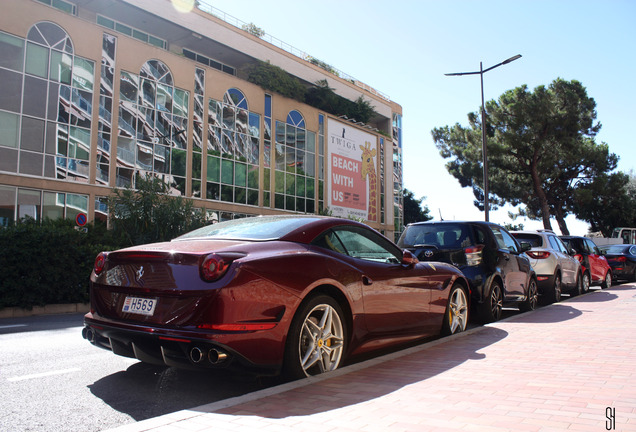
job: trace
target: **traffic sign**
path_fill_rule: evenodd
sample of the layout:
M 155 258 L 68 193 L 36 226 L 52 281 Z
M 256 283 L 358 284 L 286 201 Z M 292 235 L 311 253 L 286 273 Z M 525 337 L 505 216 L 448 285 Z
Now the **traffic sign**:
M 76 217 L 76 222 L 78 226 L 82 227 L 86 225 L 87 223 L 87 215 L 83 213 L 79 213 Z

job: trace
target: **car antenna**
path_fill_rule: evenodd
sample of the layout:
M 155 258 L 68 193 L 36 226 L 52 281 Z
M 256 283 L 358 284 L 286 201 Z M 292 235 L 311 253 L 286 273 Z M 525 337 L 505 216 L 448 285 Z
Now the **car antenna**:
M 442 218 L 441 208 L 438 208 L 438 209 L 440 216 L 440 220 L 443 221 L 444 221 L 443 216 Z

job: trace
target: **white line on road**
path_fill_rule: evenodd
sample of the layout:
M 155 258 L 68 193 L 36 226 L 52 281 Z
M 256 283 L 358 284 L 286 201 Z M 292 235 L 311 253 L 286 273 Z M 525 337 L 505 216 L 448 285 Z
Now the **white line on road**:
M 26 327 L 29 325 L 25 324 L 17 324 L 15 325 L 6 325 L 0 326 L 0 329 L 12 328 L 19 327 Z
M 35 374 L 27 375 L 9 378 L 8 377 L 7 381 L 12 382 L 22 381 L 24 380 L 40 378 L 51 376 L 64 374 L 68 373 L 77 372 L 81 370 L 80 368 L 72 368 L 70 369 L 59 370 Z

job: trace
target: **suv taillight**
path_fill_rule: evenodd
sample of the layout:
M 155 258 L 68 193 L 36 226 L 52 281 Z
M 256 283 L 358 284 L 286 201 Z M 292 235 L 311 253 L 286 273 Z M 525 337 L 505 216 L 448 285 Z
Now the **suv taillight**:
M 484 245 L 476 245 L 469 247 L 465 248 L 464 253 L 465 251 L 467 265 L 472 266 L 480 265 L 482 261 L 482 252 L 484 248 Z
M 544 251 L 527 251 L 526 254 L 530 257 L 534 259 L 546 259 L 550 257 L 550 252 Z

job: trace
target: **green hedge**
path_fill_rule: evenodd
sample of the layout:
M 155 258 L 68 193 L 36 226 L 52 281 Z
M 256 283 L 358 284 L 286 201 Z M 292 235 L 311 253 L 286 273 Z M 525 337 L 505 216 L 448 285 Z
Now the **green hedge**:
M 89 298 L 88 284 L 95 257 L 100 251 L 118 249 L 122 242 L 114 238 L 112 233 L 100 224 L 96 225 L 87 225 L 87 232 L 76 230 L 74 221 L 68 220 L 45 221 L 40 224 L 31 220 L 0 229 L 0 307 L 17 307 L 28 308 L 50 304 L 87 302 Z

